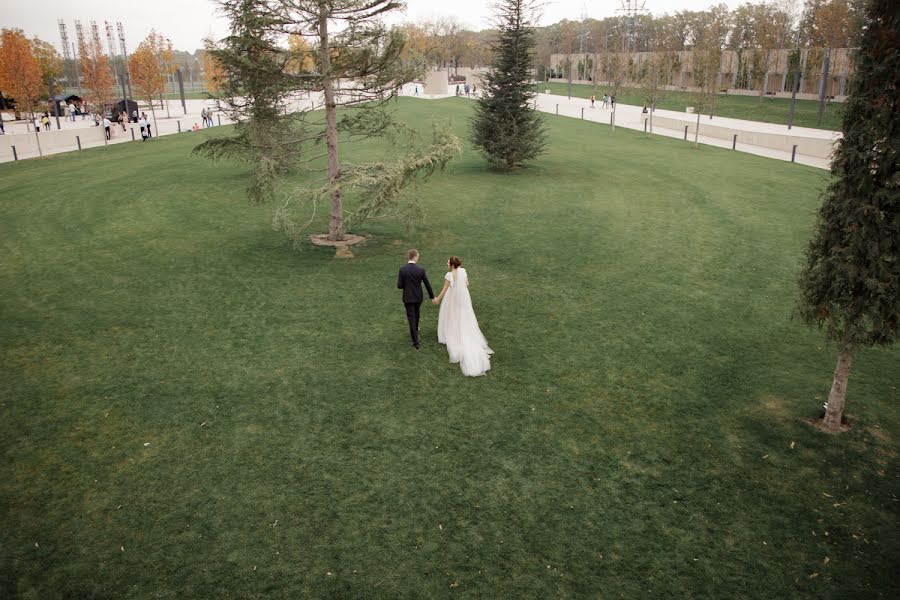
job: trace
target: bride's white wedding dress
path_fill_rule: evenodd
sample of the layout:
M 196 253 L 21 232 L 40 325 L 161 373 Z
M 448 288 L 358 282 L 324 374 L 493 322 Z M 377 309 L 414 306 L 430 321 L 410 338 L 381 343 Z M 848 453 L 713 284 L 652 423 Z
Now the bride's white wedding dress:
M 468 288 L 468 279 L 465 269 L 460 267 L 454 272 L 448 272 L 444 278 L 450 283 L 440 307 L 438 326 L 438 341 L 446 345 L 451 363 L 459 363 L 464 376 L 482 376 L 491 368 L 490 356 L 493 352 L 490 348 L 478 325 Z

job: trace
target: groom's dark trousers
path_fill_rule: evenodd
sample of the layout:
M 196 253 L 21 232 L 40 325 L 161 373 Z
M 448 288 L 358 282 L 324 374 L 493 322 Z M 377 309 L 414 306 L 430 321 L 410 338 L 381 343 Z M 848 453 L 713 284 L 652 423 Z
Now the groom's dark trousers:
M 423 282 L 430 298 L 434 299 L 434 294 L 426 273 L 425 269 L 410 261 L 399 270 L 397 288 L 403 290 L 403 300 L 409 325 L 411 339 L 414 346 L 419 347 L 418 330 L 419 326 L 420 308 L 424 299 L 421 287 Z

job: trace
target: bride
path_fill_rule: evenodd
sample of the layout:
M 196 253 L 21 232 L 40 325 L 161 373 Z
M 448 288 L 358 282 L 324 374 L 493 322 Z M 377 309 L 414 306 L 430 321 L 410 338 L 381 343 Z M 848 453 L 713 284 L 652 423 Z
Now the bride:
M 488 346 L 487 342 L 480 329 L 473 308 L 468 288 L 468 277 L 465 269 L 461 267 L 462 262 L 458 257 L 452 256 L 447 263 L 450 270 L 445 276 L 444 286 L 438 296 L 433 300 L 433 304 L 440 304 L 442 299 L 446 298 L 440 308 L 438 326 L 438 341 L 446 345 L 451 363 L 459 363 L 464 376 L 481 376 L 491 369 L 490 356 L 493 352 Z

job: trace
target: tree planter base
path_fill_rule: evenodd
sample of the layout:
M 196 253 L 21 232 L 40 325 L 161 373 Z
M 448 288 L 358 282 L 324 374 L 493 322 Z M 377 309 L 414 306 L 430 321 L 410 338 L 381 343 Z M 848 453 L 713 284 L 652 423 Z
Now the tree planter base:
M 351 234 L 345 234 L 342 240 L 328 240 L 328 234 L 316 234 L 309 237 L 310 241 L 313 245 L 335 247 L 335 258 L 344 259 L 352 258 L 354 256 L 349 246 L 363 242 L 366 239 L 362 236 Z

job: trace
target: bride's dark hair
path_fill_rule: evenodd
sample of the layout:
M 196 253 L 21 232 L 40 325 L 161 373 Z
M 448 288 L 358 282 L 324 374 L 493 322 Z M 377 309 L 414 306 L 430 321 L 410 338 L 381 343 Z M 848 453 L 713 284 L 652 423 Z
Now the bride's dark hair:
M 451 256 L 448 262 L 449 262 L 451 268 L 458 268 L 461 266 L 462 262 L 460 258 L 456 256 Z

